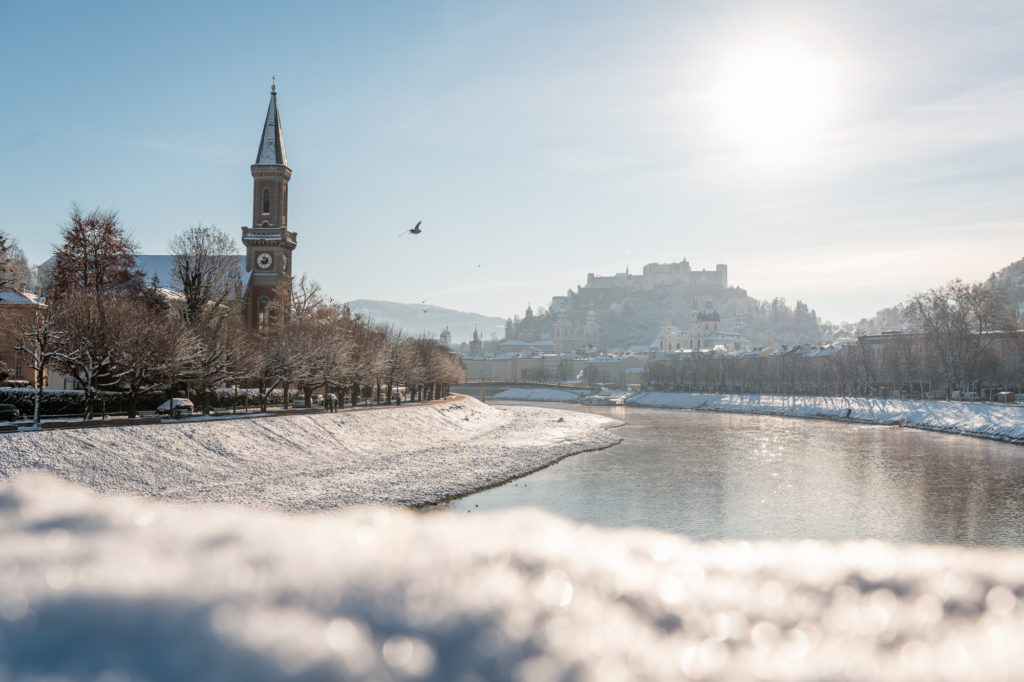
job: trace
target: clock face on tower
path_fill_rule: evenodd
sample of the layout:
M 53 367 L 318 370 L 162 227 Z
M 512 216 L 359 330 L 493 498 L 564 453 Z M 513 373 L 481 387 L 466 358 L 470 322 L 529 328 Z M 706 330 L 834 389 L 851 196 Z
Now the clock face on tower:
M 265 270 L 271 267 L 273 263 L 273 258 L 271 254 L 267 252 L 260 252 L 256 257 L 256 265 L 261 269 Z

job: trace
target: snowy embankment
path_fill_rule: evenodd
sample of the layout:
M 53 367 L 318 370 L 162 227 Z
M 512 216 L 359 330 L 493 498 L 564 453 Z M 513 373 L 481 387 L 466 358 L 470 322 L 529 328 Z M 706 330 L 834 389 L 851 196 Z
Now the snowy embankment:
M 856 542 L 834 545 L 819 542 L 699 543 L 655 531 L 596 529 L 532 510 L 472 515 L 364 507 L 333 513 L 293 514 L 229 507 L 175 505 L 149 500 L 103 497 L 48 476 L 26 476 L 0 486 L 0 680 L 437 680 L 599 680 L 1024 680 L 1024 553 Z
M 696 409 L 702 410 L 830 419 L 903 426 L 1024 443 L 1024 408 L 1013 405 L 858 398 L 674 393 L 644 392 L 628 396 L 626 403 L 633 406 Z
M 630 406 L 687 409 L 841 420 L 888 425 L 897 425 L 1000 440 L 1024 444 L 1024 406 L 982 403 L 827 397 L 654 392 L 640 392 L 634 394 L 622 393 L 625 403 Z M 534 389 L 512 388 L 495 395 L 495 400 L 582 402 L 584 397 L 575 392 L 552 389 Z
M 606 428 L 618 422 L 596 416 L 528 407 L 495 408 L 465 396 L 442 403 L 383 409 L 271 418 L 207 421 L 71 430 L 39 431 L 0 434 L 0 480 L 26 470 L 43 471 L 106 493 L 123 493 L 190 502 L 223 502 L 295 511 L 329 509 L 360 503 L 419 505 L 454 497 L 525 475 L 569 455 L 610 446 L 621 440 Z

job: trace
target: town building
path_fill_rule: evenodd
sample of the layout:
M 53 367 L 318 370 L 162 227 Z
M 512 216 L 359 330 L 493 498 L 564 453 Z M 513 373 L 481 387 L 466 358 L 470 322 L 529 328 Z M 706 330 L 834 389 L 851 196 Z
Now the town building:
M 4 321 L 0 329 L 0 360 L 7 368 L 10 373 L 9 379 L 17 381 L 27 381 L 29 385 L 35 387 L 37 379 L 32 368 L 32 358 L 26 353 L 15 349 L 19 342 L 31 343 L 22 336 L 23 332 L 36 327 L 40 318 L 46 313 L 46 306 L 35 293 L 25 292 L 2 291 L 0 295 L 0 320 Z M 45 385 L 47 378 L 44 373 L 42 379 Z

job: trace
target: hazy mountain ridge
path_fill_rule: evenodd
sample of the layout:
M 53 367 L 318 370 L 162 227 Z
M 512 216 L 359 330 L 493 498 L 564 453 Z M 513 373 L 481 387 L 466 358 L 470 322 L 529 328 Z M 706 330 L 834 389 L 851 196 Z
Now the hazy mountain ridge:
M 402 303 L 387 301 L 360 299 L 347 302 L 352 312 L 376 322 L 394 324 L 409 336 L 427 335 L 437 339 L 445 326 L 451 331 L 453 343 L 466 342 L 471 340 L 474 329 L 478 330 L 482 339 L 489 339 L 496 334 L 500 339 L 504 334 L 504 318 L 489 316 L 476 313 L 464 312 L 424 303 Z
M 1024 258 L 1015 262 L 990 275 L 987 281 L 988 285 L 1000 286 L 1006 291 L 1008 302 L 1019 312 L 1024 312 Z

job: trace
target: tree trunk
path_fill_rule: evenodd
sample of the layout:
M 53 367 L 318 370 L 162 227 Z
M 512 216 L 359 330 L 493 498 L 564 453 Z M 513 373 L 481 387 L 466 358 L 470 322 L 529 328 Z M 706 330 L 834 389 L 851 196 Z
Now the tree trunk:
M 38 428 L 40 423 L 40 408 L 44 389 L 43 380 L 42 382 L 43 369 L 39 373 L 37 380 L 37 389 L 34 402 L 33 426 Z

